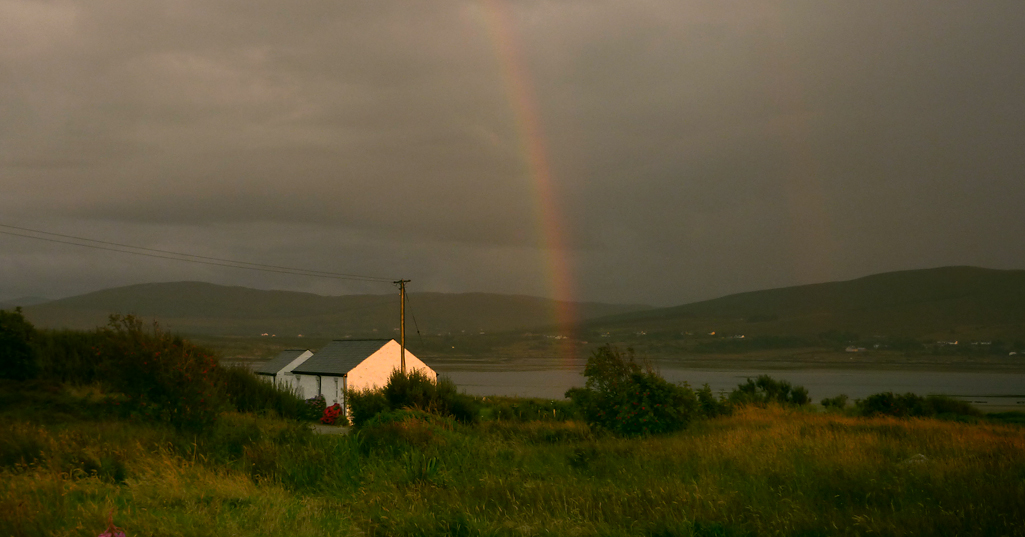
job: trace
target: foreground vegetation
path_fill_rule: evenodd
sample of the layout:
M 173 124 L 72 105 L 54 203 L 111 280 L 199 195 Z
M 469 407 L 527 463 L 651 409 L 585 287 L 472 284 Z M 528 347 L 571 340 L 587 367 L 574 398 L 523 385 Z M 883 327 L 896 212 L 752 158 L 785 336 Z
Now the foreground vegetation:
M 106 514 L 114 508 L 116 523 L 133 535 L 542 535 L 1025 535 L 1025 430 L 1019 427 L 922 419 L 866 418 L 772 406 L 743 406 L 728 416 L 698 421 L 669 436 L 626 438 L 596 434 L 579 421 L 499 420 L 467 425 L 418 411 L 406 411 L 347 436 L 314 435 L 301 423 L 251 414 L 227 413 L 204 435 L 186 435 L 167 425 L 73 415 L 41 423 L 5 415 L 0 436 L 0 530 L 3 535 L 97 535 L 105 526 Z M 65 390 L 54 396 L 96 398 L 96 392 Z
M 103 332 L 65 336 L 87 338 L 93 359 L 68 369 L 42 358 L 41 340 L 10 347 L 35 358 L 12 369 L 26 378 L 0 380 L 0 535 L 95 536 L 106 528 L 109 512 L 128 535 L 469 535 L 1025 535 L 1025 428 L 989 421 L 958 402 L 884 393 L 849 406 L 841 397 L 813 407 L 801 388 L 765 377 L 749 381 L 728 395 L 664 383 L 648 368 L 610 346 L 591 358 L 588 385 L 570 401 L 465 398 L 446 385 L 427 386 L 411 375 L 377 393 L 362 393 L 366 409 L 355 431 L 347 435 L 315 435 L 295 396 L 272 391 L 238 370 L 224 370 L 203 360 L 203 351 L 177 339 L 121 320 Z M 91 364 L 110 364 L 142 360 L 130 374 L 140 386 L 125 386 L 122 375 L 92 375 Z M 155 355 L 172 357 L 151 368 Z M 651 431 L 654 418 L 664 425 Z

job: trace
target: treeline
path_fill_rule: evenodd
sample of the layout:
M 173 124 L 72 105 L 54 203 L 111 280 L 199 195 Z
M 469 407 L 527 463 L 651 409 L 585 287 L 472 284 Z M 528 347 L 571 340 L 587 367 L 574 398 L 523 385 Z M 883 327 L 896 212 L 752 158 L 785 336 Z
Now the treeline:
M 297 419 L 310 417 L 307 405 L 296 395 L 261 381 L 245 368 L 221 368 L 213 352 L 163 330 L 155 324 L 147 328 L 138 317 L 112 315 L 107 326 L 91 331 L 37 330 L 17 311 L 0 311 L 0 378 L 21 382 L 57 383 L 82 386 L 95 384 L 103 387 L 106 396 L 97 410 L 126 418 L 167 423 L 180 430 L 198 431 L 209 427 L 224 410 L 271 412 L 282 417 Z
M 481 421 L 584 421 L 592 431 L 609 433 L 619 436 L 643 436 L 669 433 L 684 429 L 693 421 L 732 414 L 737 407 L 778 405 L 796 408 L 810 408 L 812 401 L 806 388 L 764 375 L 745 381 L 729 392 L 713 393 L 708 384 L 696 389 L 686 383 L 676 384 L 665 380 L 650 363 L 638 358 L 633 351 L 606 345 L 592 352 L 584 371 L 585 387 L 569 389 L 563 402 L 525 399 L 473 397 L 458 392 L 455 385 L 444 378 L 435 382 L 417 372 L 405 374 L 394 371 L 386 387 L 349 393 L 347 397 L 355 426 L 374 430 L 410 427 L 410 421 L 421 421 L 427 416 L 438 416 L 469 424 Z M 940 395 L 924 397 L 909 393 L 897 395 L 887 392 L 856 400 L 849 407 L 846 394 L 820 401 L 825 410 L 860 416 L 889 415 L 899 417 L 931 417 L 978 418 L 983 414 L 966 402 Z
M 385 387 L 347 393 L 347 408 L 326 408 L 322 397 L 304 401 L 296 394 L 262 381 L 245 368 L 221 368 L 212 352 L 131 316 L 111 316 L 107 326 L 91 331 L 38 331 L 19 312 L 0 311 L 0 377 L 15 382 L 38 382 L 102 386 L 104 394 L 95 411 L 129 419 L 166 423 L 181 431 L 204 431 L 225 411 L 265 413 L 294 420 L 333 420 L 341 413 L 356 426 L 401 422 L 411 416 L 438 416 L 468 424 L 484 421 L 583 421 L 590 429 L 622 436 L 639 436 L 669 433 L 686 428 L 693 421 L 731 414 L 738 406 L 774 404 L 799 408 L 812 404 L 807 389 L 763 375 L 740 384 L 730 392 L 713 393 L 707 384 L 699 388 L 668 382 L 649 364 L 630 351 L 607 345 L 594 350 L 585 367 L 586 386 L 569 390 L 562 401 L 477 397 L 461 393 L 449 379 L 434 380 L 415 372 L 393 374 Z M 968 403 L 944 397 L 883 393 L 849 404 L 846 395 L 820 401 L 826 409 L 861 415 L 887 414 L 904 417 L 945 415 L 980 416 Z

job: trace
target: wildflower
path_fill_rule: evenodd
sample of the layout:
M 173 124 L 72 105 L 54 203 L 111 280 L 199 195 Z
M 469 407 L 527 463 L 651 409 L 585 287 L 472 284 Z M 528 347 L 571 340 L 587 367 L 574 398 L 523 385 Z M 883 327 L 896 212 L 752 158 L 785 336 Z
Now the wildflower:
M 108 515 L 108 526 L 105 532 L 101 533 L 98 537 L 126 537 L 126 534 L 124 530 L 116 526 L 113 521 L 113 515 L 114 511 L 112 508 Z

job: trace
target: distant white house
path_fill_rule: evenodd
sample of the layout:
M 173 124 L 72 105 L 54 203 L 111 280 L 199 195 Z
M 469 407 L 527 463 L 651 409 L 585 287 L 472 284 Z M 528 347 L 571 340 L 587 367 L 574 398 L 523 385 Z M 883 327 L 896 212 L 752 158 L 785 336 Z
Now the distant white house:
M 368 340 L 334 340 L 292 370 L 303 398 L 311 398 L 322 394 L 328 406 L 337 403 L 345 407 L 345 390 L 359 390 L 385 386 L 393 371 L 401 369 L 400 346 L 394 339 L 372 339 Z M 406 372 L 417 370 L 437 381 L 437 373 L 406 349 L 405 354 Z
M 295 368 L 313 355 L 311 351 L 307 349 L 291 349 L 280 352 L 276 357 L 255 370 L 255 374 L 265 377 L 277 386 L 285 386 L 298 391 L 299 387 L 293 372 Z

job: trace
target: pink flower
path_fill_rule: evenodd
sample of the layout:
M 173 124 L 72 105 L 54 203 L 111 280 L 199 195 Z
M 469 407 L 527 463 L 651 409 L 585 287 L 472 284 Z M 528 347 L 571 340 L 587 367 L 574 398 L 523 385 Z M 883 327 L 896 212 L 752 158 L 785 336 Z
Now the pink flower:
M 108 526 L 106 530 L 97 537 L 126 537 L 126 534 L 124 530 L 116 526 L 113 521 L 113 516 L 114 510 L 112 509 L 108 515 Z

